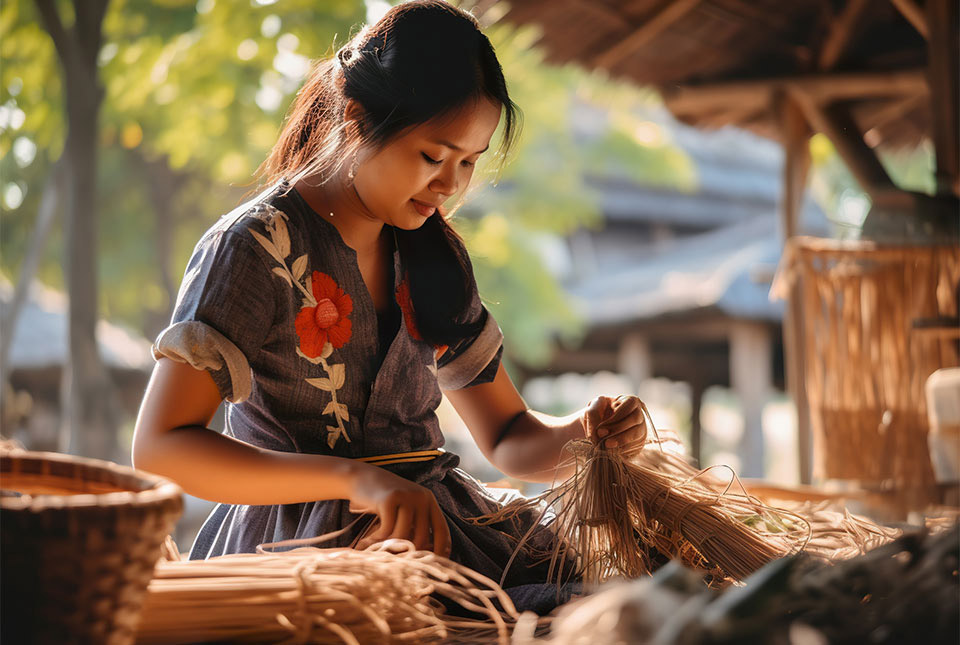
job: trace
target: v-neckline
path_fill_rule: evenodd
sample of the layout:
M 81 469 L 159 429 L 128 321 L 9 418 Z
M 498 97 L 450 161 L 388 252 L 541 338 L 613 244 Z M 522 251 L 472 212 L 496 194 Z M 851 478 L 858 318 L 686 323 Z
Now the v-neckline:
M 357 253 L 355 249 L 346 243 L 337 227 L 328 221 L 313 208 L 293 185 L 284 179 L 282 183 L 294 197 L 295 201 L 301 206 L 308 217 L 319 222 L 330 230 L 335 243 L 342 247 L 351 258 L 351 269 L 359 282 L 362 297 L 373 313 L 376 323 L 374 327 L 378 358 L 381 353 L 380 336 L 379 332 L 381 315 L 377 309 L 372 296 L 360 270 Z M 400 318 L 396 332 L 389 336 L 386 349 L 382 353 L 383 358 L 378 369 L 382 368 L 405 325 L 403 318 L 404 314 L 394 296 L 399 288 L 402 279 L 399 249 L 395 228 L 386 224 L 382 225 L 391 229 L 393 240 L 393 289 L 390 295 L 391 309 L 395 307 L 400 309 Z

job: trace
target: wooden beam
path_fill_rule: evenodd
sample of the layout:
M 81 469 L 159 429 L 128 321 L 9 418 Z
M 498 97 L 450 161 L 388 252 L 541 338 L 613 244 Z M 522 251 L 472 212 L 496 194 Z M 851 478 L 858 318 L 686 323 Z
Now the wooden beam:
M 701 0 L 666 0 L 655 14 L 624 37 L 593 56 L 590 62 L 596 66 L 609 69 L 631 53 L 650 42 L 671 25 L 675 23 L 698 5 Z
M 791 96 L 801 108 L 806 119 L 813 129 L 826 135 L 831 141 L 839 154 L 864 191 L 868 193 L 874 201 L 889 200 L 892 193 L 897 193 L 897 188 L 878 159 L 874 150 L 867 145 L 859 127 L 853 119 L 848 108 L 839 104 L 824 106 L 819 104 L 810 97 L 798 92 L 790 92 Z
M 893 121 L 899 119 L 926 101 L 927 97 L 923 95 L 914 95 L 893 99 L 882 105 L 871 103 L 855 109 L 855 114 L 870 124 L 870 128 L 882 128 Z
M 781 137 L 784 148 L 783 189 L 780 207 L 781 239 L 785 242 L 798 234 L 798 222 L 802 208 L 810 165 L 809 141 L 812 131 L 800 107 L 788 92 L 779 92 L 774 97 L 773 110 L 779 124 Z M 797 437 L 798 469 L 801 482 L 807 484 L 811 482 L 813 469 L 813 445 L 809 405 L 805 382 L 806 358 L 804 343 L 801 285 L 794 282 L 788 295 L 782 329 L 786 388 L 795 405 L 797 416 Z
M 596 0 L 571 0 L 577 9 L 594 13 L 608 20 L 622 30 L 633 30 L 635 25 L 620 12 L 601 2 L 596 2 Z
M 927 0 L 927 16 L 930 33 L 928 44 L 928 68 L 931 100 L 932 124 L 932 136 L 935 148 L 937 189 L 938 193 L 960 195 L 960 124 L 960 78 L 960 37 L 957 27 L 959 9 L 956 0 Z
M 705 85 L 670 87 L 662 88 L 663 97 L 669 108 L 676 113 L 688 114 L 739 106 L 744 107 L 748 105 L 769 106 L 771 92 L 781 88 L 803 93 L 819 104 L 838 100 L 859 99 L 875 97 L 927 94 L 926 69 L 920 68 L 893 71 L 873 71 L 819 74 L 746 80 L 735 80 Z
M 864 11 L 871 0 L 849 0 L 839 16 L 832 22 L 830 31 L 820 51 L 819 66 L 820 70 L 828 70 L 833 68 L 842 56 L 854 34 Z
M 717 128 L 729 125 L 739 125 L 748 121 L 758 113 L 758 108 L 754 107 L 742 107 L 738 106 L 726 109 L 722 109 L 705 116 L 696 118 L 696 123 L 697 127 L 711 128 Z M 767 113 L 766 108 L 761 111 Z
M 903 15 L 925 39 L 929 40 L 929 31 L 924 10 L 917 5 L 913 0 L 891 0 L 891 2 L 898 11 Z

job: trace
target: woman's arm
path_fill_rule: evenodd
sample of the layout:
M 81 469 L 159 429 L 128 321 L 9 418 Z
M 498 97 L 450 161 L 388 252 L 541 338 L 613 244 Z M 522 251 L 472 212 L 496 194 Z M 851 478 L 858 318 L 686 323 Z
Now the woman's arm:
M 564 480 L 574 473 L 574 466 L 558 469 L 562 448 L 570 439 L 582 439 L 586 437 L 580 411 L 565 417 L 555 417 L 529 409 L 509 377 L 501 362 L 493 382 L 444 392 L 467 426 L 480 449 L 490 462 L 505 474 L 523 481 L 545 483 Z
M 222 399 L 209 372 L 162 357 L 155 367 L 142 402 L 135 429 L 132 448 L 132 462 L 134 466 L 172 479 L 190 495 L 218 502 L 253 505 L 282 504 L 331 499 L 350 499 L 357 471 L 368 464 L 333 456 L 275 451 L 257 447 L 206 428 Z
M 209 372 L 162 357 L 154 370 L 138 416 L 132 449 L 134 466 L 168 477 L 176 482 L 189 494 L 209 500 L 232 504 L 269 505 L 340 499 L 350 501 L 350 512 L 377 514 L 381 527 L 362 544 L 394 537 L 412 540 L 417 549 L 431 549 L 448 558 L 451 544 L 449 529 L 436 499 L 428 489 L 377 466 L 334 456 L 276 451 L 260 448 L 206 428 L 221 401 L 219 391 Z

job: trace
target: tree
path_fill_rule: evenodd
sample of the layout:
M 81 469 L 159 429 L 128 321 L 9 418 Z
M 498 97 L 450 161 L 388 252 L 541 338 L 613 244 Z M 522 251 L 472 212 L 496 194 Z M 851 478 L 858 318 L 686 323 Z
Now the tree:
M 101 316 L 128 322 L 151 338 L 166 324 L 183 267 L 201 233 L 252 188 L 252 175 L 276 139 L 285 111 L 314 59 L 331 55 L 363 22 L 366 8 L 362 0 L 290 0 L 239 4 L 212 0 L 111 1 L 103 19 L 103 42 L 95 59 L 104 94 L 99 116 L 97 174 Z M 508 338 L 508 351 L 523 362 L 536 363 L 548 357 L 554 334 L 575 337 L 580 328 L 560 286 L 545 267 L 538 248 L 543 237 L 601 223 L 596 200 L 583 182 L 587 172 L 606 172 L 612 160 L 633 169 L 631 176 L 662 184 L 685 180 L 682 155 L 669 146 L 643 146 L 631 134 L 631 111 L 655 97 L 575 68 L 544 65 L 532 28 L 496 24 L 485 28 L 503 64 L 511 94 L 525 114 L 523 137 L 505 169 L 500 188 L 468 208 L 455 224 L 465 236 L 474 258 L 480 288 Z M 18 185 L 25 198 L 16 207 L 6 206 L 0 249 L 0 267 L 15 274 L 38 213 L 41 190 L 66 140 L 65 84 L 57 72 L 57 51 L 38 23 L 35 6 L 22 0 L 0 5 L 0 107 L 26 114 L 16 128 L 0 122 L 0 170 L 5 186 Z M 610 113 L 607 139 L 585 148 L 572 131 L 573 105 L 580 100 L 602 105 Z M 64 284 L 57 247 L 71 238 L 55 227 L 37 273 L 46 283 Z M 70 4 L 56 4 L 69 18 Z M 478 167 L 478 183 L 489 179 Z
M 0 8 L 0 53 L 5 61 L 0 71 L 0 110 L 22 115 L 20 120 L 0 119 L 0 173 L 25 198 L 12 209 L 5 203 L 2 263 L 14 273 L 39 209 L 39 194 L 57 158 L 82 171 L 70 183 L 68 226 L 55 231 L 39 270 L 44 281 L 65 285 L 71 296 L 71 352 L 75 358 L 65 380 L 81 384 L 65 397 L 65 441 L 60 448 L 93 456 L 116 457 L 108 407 L 101 407 L 109 382 L 97 356 L 93 331 L 98 314 L 123 318 L 153 333 L 168 321 L 182 264 L 213 214 L 227 210 L 244 190 L 231 182 L 246 182 L 276 136 L 285 94 L 291 95 L 310 62 L 296 48 L 325 52 L 338 33 L 344 34 L 364 15 L 361 0 L 327 2 L 319 9 L 309 0 L 289 1 L 277 7 L 238 7 L 232 4 L 181 0 L 130 3 L 123 1 L 72 4 L 11 2 Z M 104 306 L 98 307 L 98 277 L 104 286 Z M 67 263 L 61 270 L 58 242 L 64 245 Z M 98 437 L 102 442 L 77 444 Z
M 98 226 L 96 196 L 97 141 L 98 119 L 103 92 L 98 73 L 97 59 L 102 39 L 102 26 L 108 0 L 80 0 L 73 3 L 74 20 L 72 26 L 66 27 L 53 0 L 36 0 L 36 6 L 44 26 L 55 46 L 64 82 L 67 121 L 66 156 L 67 191 L 66 208 L 66 270 L 69 298 L 69 353 L 63 376 L 61 450 L 114 460 L 119 456 L 116 438 L 117 417 L 113 389 L 99 354 L 96 339 L 96 324 L 98 319 L 97 240 Z

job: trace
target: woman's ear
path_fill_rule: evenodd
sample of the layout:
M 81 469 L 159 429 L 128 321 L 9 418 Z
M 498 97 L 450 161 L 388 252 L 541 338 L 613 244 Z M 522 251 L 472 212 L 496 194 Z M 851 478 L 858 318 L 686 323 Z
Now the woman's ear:
M 345 122 L 352 123 L 351 129 L 353 129 L 356 136 L 362 135 L 364 130 L 364 123 L 365 111 L 359 103 L 353 99 L 348 99 L 345 107 L 344 116 Z

